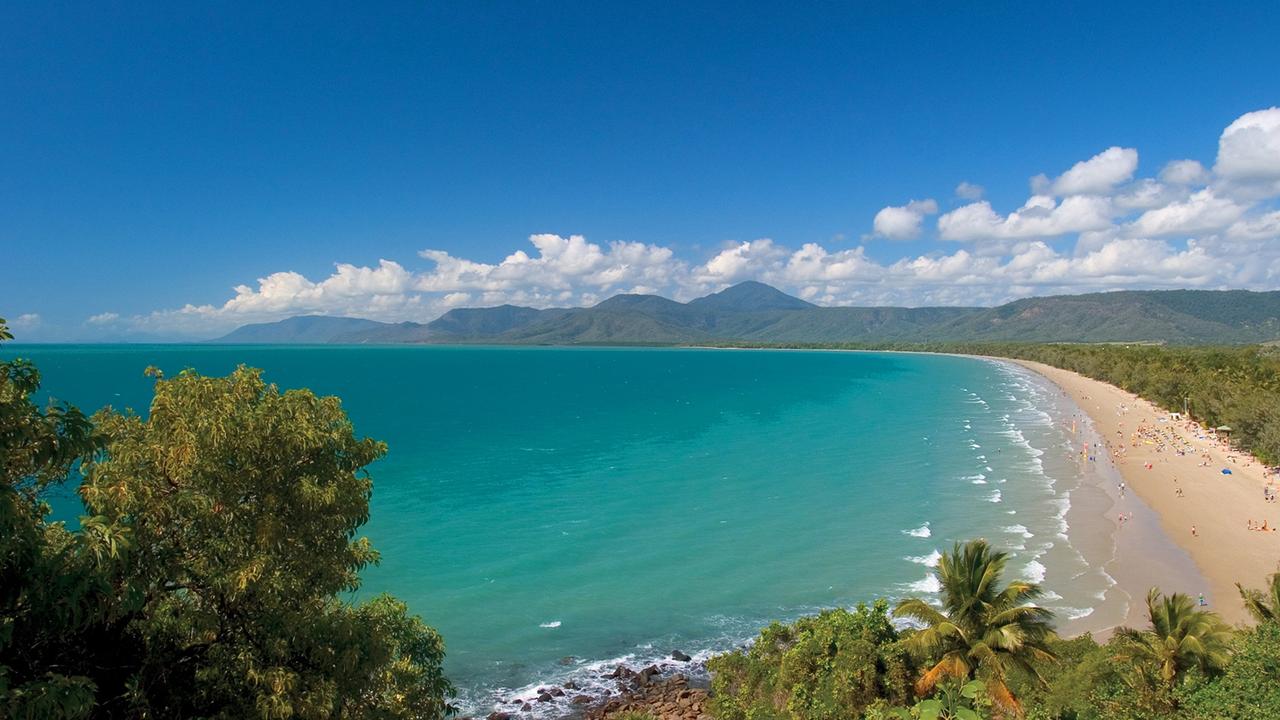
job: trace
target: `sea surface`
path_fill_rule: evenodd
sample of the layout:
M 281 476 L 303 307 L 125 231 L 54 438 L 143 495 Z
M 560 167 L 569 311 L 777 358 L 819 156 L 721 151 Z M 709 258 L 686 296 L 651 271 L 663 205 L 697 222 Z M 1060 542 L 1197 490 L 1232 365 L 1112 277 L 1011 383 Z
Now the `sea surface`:
M 264 368 L 270 382 L 340 396 L 358 432 L 388 442 L 390 453 L 371 468 L 375 483 L 367 534 L 382 554 L 382 564 L 366 573 L 362 594 L 392 592 L 445 635 L 448 670 L 469 713 L 571 677 L 587 688 L 600 687 L 599 670 L 623 662 L 641 665 L 680 650 L 699 658 L 740 645 L 770 622 L 881 597 L 934 596 L 939 586 L 931 571 L 940 553 L 959 540 L 982 536 L 1013 553 L 1010 574 L 1045 583 L 1048 605 L 1066 619 L 1087 617 L 1113 583 L 1097 561 L 1086 561 L 1068 533 L 1070 496 L 1086 475 L 1072 426 L 1076 410 L 1048 381 L 1008 364 L 959 357 L 878 353 L 665 349 L 454 347 L 123 346 L 8 346 L 1 353 L 35 359 L 51 394 L 90 410 L 108 404 L 145 412 L 151 396 L 145 366 L 223 375 L 241 363 Z M 77 515 L 77 502 L 68 491 L 54 503 L 63 518 Z

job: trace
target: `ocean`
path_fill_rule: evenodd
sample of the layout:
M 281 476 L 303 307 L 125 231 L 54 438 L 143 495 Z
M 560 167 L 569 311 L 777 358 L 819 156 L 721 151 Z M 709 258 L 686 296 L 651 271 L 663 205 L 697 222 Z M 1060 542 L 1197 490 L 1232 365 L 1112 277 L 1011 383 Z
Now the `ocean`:
M 145 411 L 151 394 L 145 366 L 223 375 L 241 363 L 263 368 L 272 383 L 340 396 L 359 433 L 388 442 L 389 454 L 373 466 L 372 518 L 363 530 L 382 554 L 382 564 L 366 572 L 360 596 L 390 591 L 443 633 L 448 647 L 447 669 L 466 712 L 484 712 L 497 701 L 528 696 L 540 685 L 574 679 L 585 688 L 600 687 L 599 670 L 621 662 L 642 665 L 680 650 L 699 659 L 742 644 L 770 622 L 882 597 L 937 596 L 931 567 L 954 542 L 982 536 L 1013 554 L 1009 574 L 1045 583 L 1047 605 L 1068 621 L 1088 617 L 1114 583 L 1103 569 L 1109 544 L 1077 547 L 1069 530 L 1071 494 L 1089 480 L 1088 461 L 1079 458 L 1078 410 L 1042 377 L 1005 363 L 946 356 L 877 353 L 606 348 L 189 346 L 10 346 L 2 352 L 36 360 L 49 393 L 89 410 L 108 404 Z M 60 517 L 75 517 L 78 503 L 68 490 L 53 502 Z

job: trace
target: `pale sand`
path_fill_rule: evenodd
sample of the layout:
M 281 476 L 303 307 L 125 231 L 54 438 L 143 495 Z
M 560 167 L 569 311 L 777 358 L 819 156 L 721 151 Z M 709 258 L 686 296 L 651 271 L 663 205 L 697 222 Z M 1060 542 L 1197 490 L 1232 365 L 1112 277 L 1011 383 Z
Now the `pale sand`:
M 1280 525 L 1280 503 L 1265 503 L 1263 487 L 1269 483 L 1280 492 L 1280 483 L 1255 459 L 1244 453 L 1229 450 L 1217 440 L 1197 438 L 1203 432 L 1169 419 L 1169 412 L 1114 386 L 1062 369 L 1030 361 L 1010 360 L 1048 378 L 1057 385 L 1089 416 L 1099 434 L 1111 444 L 1098 458 L 1099 462 L 1114 462 L 1127 487 L 1154 511 L 1165 534 L 1186 551 L 1210 586 L 1204 591 L 1214 609 L 1229 623 L 1249 622 L 1234 585 L 1238 581 L 1248 587 L 1262 587 L 1266 576 L 1277 571 L 1280 560 L 1280 532 L 1249 531 L 1248 520 L 1274 528 Z M 1146 584 L 1160 584 L 1159 572 L 1144 566 L 1144 557 L 1124 561 L 1141 549 L 1124 547 L 1126 542 L 1138 542 L 1139 533 L 1125 533 L 1128 527 L 1116 531 L 1117 561 L 1111 573 L 1132 599 L 1127 625 L 1145 625 L 1143 602 Z M 1133 435 L 1140 425 L 1175 439 L 1173 443 L 1192 445 L 1195 450 L 1184 455 L 1140 436 L 1134 445 Z M 1161 586 L 1167 591 L 1195 592 L 1189 588 Z M 1222 468 L 1232 469 L 1232 475 L 1222 475 Z M 1153 567 L 1164 559 L 1151 557 Z M 1190 534 L 1194 524 L 1198 535 Z

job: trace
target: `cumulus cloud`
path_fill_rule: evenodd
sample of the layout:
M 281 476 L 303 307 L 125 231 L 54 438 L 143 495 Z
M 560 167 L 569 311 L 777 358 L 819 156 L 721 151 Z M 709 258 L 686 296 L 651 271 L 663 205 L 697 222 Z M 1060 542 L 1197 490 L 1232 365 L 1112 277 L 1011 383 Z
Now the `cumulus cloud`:
M 1215 172 L 1225 179 L 1236 181 L 1270 181 L 1280 179 L 1280 108 L 1274 107 L 1268 109 L 1247 113 L 1231 123 L 1220 136 L 1217 161 L 1214 167 Z
M 1240 218 L 1247 208 L 1229 199 L 1216 196 L 1213 190 L 1205 189 L 1192 194 L 1189 198 L 1146 211 L 1129 226 L 1130 234 L 1141 236 L 1189 235 L 1222 230 Z
M 1135 177 L 1138 151 L 1116 146 L 1075 164 L 1060 176 L 1033 178 L 1034 193 L 1017 209 L 1002 215 L 972 183 L 960 183 L 954 194 L 969 202 L 936 218 L 937 238 L 969 245 L 936 245 L 933 252 L 878 259 L 863 246 L 837 249 L 814 241 L 789 246 L 770 238 L 729 242 L 700 258 L 681 259 L 673 248 L 633 241 L 593 242 L 581 235 L 537 234 L 498 262 L 481 262 L 439 249 L 424 249 L 408 266 L 387 258 L 370 267 L 339 263 L 328 277 L 313 279 L 292 271 L 273 272 L 253 284 L 234 287 L 231 298 L 123 319 L 107 312 L 88 319 L 93 326 L 117 322 L 137 330 L 208 337 L 245 323 L 267 321 L 300 314 L 348 315 L 388 321 L 428 321 L 455 307 L 517 304 L 538 307 L 590 305 L 620 292 L 657 293 L 683 301 L 749 278 L 766 282 L 816 303 L 830 305 L 950 305 L 995 304 L 1028 295 L 1112 289 L 1180 287 L 1275 289 L 1280 281 L 1280 111 L 1274 108 L 1243 115 L 1223 131 L 1212 171 L 1190 158 L 1170 162 L 1154 177 Z M 874 236 L 893 239 L 921 238 L 939 205 L 928 198 L 881 209 L 873 219 Z M 21 316 L 11 325 L 32 327 L 40 321 L 35 314 Z
M 961 199 L 972 201 L 980 200 L 985 194 L 985 188 L 980 185 L 971 183 L 967 181 L 962 181 L 955 188 L 955 196 Z
M 1138 153 L 1136 149 L 1113 146 L 1087 160 L 1079 162 L 1052 182 L 1052 191 L 1059 196 L 1087 194 L 1106 194 L 1116 186 L 1132 178 L 1138 164 Z
M 913 200 L 903 206 L 890 206 L 882 209 L 874 216 L 873 229 L 875 235 L 893 240 L 907 240 L 919 237 L 924 217 L 938 213 L 937 202 L 931 198 L 919 201 Z
M 965 241 L 988 239 L 1014 239 L 1045 238 L 1106 228 L 1111 225 L 1112 207 L 1108 198 L 1084 195 L 1067 197 L 1060 203 L 1051 195 L 1034 195 L 1022 207 L 1006 216 L 999 215 L 987 201 L 969 204 L 941 216 L 938 220 L 939 235 L 942 239 Z
M 1169 162 L 1160 172 L 1159 178 L 1162 182 L 1174 185 L 1202 185 L 1207 183 L 1210 177 L 1208 172 L 1201 163 L 1195 160 L 1185 159 Z

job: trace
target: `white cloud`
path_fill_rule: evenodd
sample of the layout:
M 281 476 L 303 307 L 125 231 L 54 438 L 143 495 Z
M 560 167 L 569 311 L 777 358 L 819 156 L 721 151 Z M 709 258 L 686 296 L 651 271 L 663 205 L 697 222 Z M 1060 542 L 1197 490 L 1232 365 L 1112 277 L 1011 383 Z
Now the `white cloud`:
M 1162 182 L 1174 185 L 1204 185 L 1209 181 L 1210 177 L 1208 172 L 1201 163 L 1195 160 L 1185 159 L 1169 162 L 1161 171 L 1159 177 Z
M 944 239 L 965 241 L 995 239 L 1015 239 L 1046 238 L 1110 227 L 1113 212 L 1109 199 L 1096 196 L 1069 196 L 1059 203 L 1049 195 L 1035 195 L 1016 211 L 1004 217 L 995 212 L 988 201 L 969 204 L 941 216 L 938 220 L 939 236 Z
M 980 185 L 971 183 L 967 181 L 962 181 L 956 187 L 954 192 L 956 197 L 966 200 L 975 201 L 982 199 L 985 194 L 985 188 Z
M 32 330 L 38 327 L 42 324 L 42 317 L 37 313 L 25 313 L 19 315 L 8 323 L 11 330 Z
M 873 230 L 875 235 L 889 239 L 902 240 L 913 239 L 919 237 L 924 216 L 938 213 L 937 202 L 931 198 L 919 201 L 913 200 L 903 206 L 891 206 L 881 209 L 873 219 Z
M 771 239 L 765 238 L 747 242 L 742 242 L 724 250 L 713 257 L 702 266 L 694 270 L 693 279 L 696 283 L 707 285 L 719 285 L 728 284 L 753 277 L 762 269 L 774 269 L 779 261 L 788 254 L 784 249 L 775 245 Z
M 1240 218 L 1247 208 L 1229 199 L 1217 197 L 1212 189 L 1207 188 L 1191 195 L 1187 199 L 1170 203 L 1162 207 L 1146 211 L 1129 226 L 1129 235 L 1140 236 L 1191 235 L 1222 230 Z
M 88 317 L 86 322 L 95 325 L 107 325 L 116 322 L 120 317 L 118 313 L 110 312 L 105 312 Z
M 1130 184 L 1121 189 L 1113 196 L 1112 201 L 1117 208 L 1128 211 L 1135 210 L 1143 210 L 1161 207 L 1179 199 L 1185 198 L 1187 194 L 1186 188 L 1178 185 L 1168 185 L 1150 178 L 1146 178 Z
M 1227 180 L 1241 182 L 1280 180 L 1280 108 L 1273 107 L 1268 109 L 1247 113 L 1231 123 L 1220 136 L 1217 160 L 1214 169 L 1217 174 Z
M 1138 165 L 1138 153 L 1136 149 L 1113 146 L 1087 160 L 1079 162 L 1052 182 L 1052 190 L 1056 195 L 1063 196 L 1085 194 L 1106 194 L 1116 186 L 1131 179 Z

